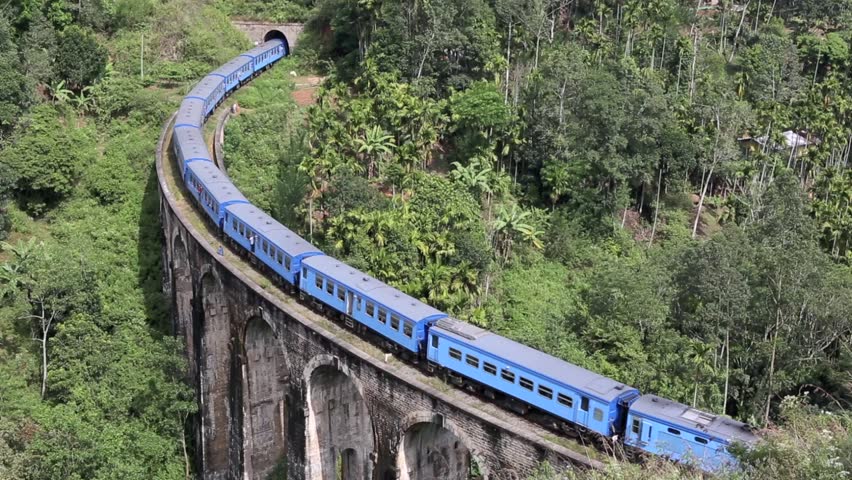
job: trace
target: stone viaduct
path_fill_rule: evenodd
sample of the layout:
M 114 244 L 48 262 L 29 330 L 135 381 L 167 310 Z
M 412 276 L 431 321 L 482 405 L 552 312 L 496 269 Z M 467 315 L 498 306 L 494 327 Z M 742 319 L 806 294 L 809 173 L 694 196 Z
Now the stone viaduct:
M 287 296 L 228 248 L 219 253 L 220 242 L 185 198 L 170 149 L 172 119 L 166 124 L 158 145 L 156 164 L 160 194 L 160 212 L 163 235 L 164 290 L 171 303 L 174 332 L 185 340 L 189 382 L 195 387 L 200 412 L 189 423 L 197 472 L 202 479 L 218 479 L 399 480 L 467 479 L 474 476 L 486 479 L 523 479 L 545 460 L 558 467 L 599 468 L 600 463 L 548 439 L 556 438 L 534 424 L 510 414 L 467 393 L 449 387 L 378 350 Z

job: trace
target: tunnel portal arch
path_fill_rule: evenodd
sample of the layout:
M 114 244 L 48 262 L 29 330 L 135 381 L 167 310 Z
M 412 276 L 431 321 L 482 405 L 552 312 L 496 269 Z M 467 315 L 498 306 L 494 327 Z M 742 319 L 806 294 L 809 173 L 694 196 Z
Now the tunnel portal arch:
M 284 33 L 277 29 L 274 29 L 267 31 L 262 40 L 265 42 L 275 39 L 279 39 L 284 41 L 285 50 L 288 55 L 290 52 L 290 43 L 288 37 Z

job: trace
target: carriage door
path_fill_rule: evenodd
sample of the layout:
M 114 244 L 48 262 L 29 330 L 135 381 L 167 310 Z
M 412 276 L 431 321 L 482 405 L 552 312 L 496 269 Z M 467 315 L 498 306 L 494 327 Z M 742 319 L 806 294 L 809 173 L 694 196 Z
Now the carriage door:
M 347 291 L 346 308 L 346 312 L 351 318 L 353 315 L 353 313 L 355 301 L 355 297 L 352 291 Z
M 580 425 L 588 427 L 589 425 L 589 420 L 588 416 L 589 408 L 589 398 L 585 396 L 581 396 L 581 402 L 580 409 L 577 416 L 577 421 Z

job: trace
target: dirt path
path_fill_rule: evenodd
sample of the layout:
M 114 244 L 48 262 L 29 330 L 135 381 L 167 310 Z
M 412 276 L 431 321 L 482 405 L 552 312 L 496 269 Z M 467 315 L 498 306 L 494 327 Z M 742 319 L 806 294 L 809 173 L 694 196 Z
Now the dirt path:
M 295 102 L 301 107 L 306 107 L 316 103 L 316 93 L 320 85 L 324 81 L 325 77 L 309 76 L 298 76 L 294 78 L 295 86 L 292 96 Z

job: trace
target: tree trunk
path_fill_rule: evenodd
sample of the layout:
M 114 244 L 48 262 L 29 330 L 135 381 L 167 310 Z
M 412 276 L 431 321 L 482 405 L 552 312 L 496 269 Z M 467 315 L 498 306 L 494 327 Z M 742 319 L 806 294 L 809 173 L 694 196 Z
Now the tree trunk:
M 658 179 L 658 185 L 655 203 L 654 219 L 651 233 L 648 246 L 651 247 L 653 243 L 654 238 L 657 225 L 659 208 L 660 197 L 661 189 L 662 181 L 661 183 L 662 173 L 662 166 L 659 170 Z
M 509 87 L 509 78 L 511 63 L 511 45 L 513 29 L 513 23 L 510 21 L 509 26 L 507 45 L 507 65 L 505 75 L 505 90 L 504 103 L 508 103 Z
M 740 34 L 743 25 L 747 10 L 751 0 L 749 0 L 744 6 L 741 18 L 733 40 L 732 49 L 729 59 L 729 63 L 732 61 L 735 54 L 737 43 L 738 38 Z
M 774 376 L 774 371 L 777 348 L 777 342 L 780 326 L 780 309 L 776 309 L 776 318 L 775 331 L 773 337 L 768 383 L 766 405 L 764 419 L 764 425 L 768 424 L 770 411 Z
M 729 336 L 730 328 L 726 328 L 725 347 L 725 353 L 726 357 L 725 364 L 725 379 L 723 399 L 723 404 L 722 413 L 725 414 L 726 412 L 728 396 L 729 384 L 729 376 L 730 372 L 729 368 L 730 364 L 730 345 Z
M 692 236 L 693 240 L 696 237 L 698 225 L 700 221 L 700 217 L 702 210 L 703 205 L 713 172 L 716 165 L 716 158 L 710 168 L 706 181 L 704 183 L 700 197 L 695 220 L 693 225 Z

